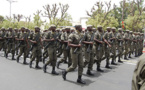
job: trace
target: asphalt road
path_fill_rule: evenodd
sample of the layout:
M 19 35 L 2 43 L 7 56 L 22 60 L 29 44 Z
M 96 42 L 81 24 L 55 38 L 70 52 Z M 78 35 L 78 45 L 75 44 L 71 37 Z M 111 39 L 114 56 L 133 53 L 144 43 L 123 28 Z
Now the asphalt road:
M 23 65 L 22 62 L 23 61 L 21 57 L 20 63 L 18 63 L 15 61 L 10 60 L 10 54 L 7 60 L 4 56 L 3 58 L 3 52 L 0 52 L 0 90 L 82 90 L 80 89 L 85 90 L 131 90 L 131 82 L 134 69 L 136 64 L 138 60 L 138 58 L 133 58 L 127 61 L 123 61 L 125 62 L 122 64 L 118 63 L 118 65 L 117 66 L 113 66 L 111 65 L 113 69 L 110 70 L 103 67 L 105 66 L 105 61 L 104 60 L 101 64 L 101 68 L 106 72 L 102 73 L 96 71 L 96 66 L 94 63 L 93 72 L 96 75 L 92 77 L 86 75 L 86 68 L 84 68 L 83 76 L 82 78 L 88 83 L 85 85 L 83 85 L 76 83 L 77 77 L 77 69 L 73 72 L 68 73 L 67 75 L 67 79 L 65 82 L 62 78 L 61 70 L 62 72 L 62 70 L 67 68 L 67 64 L 63 64 L 63 62 L 60 66 L 60 69 L 55 69 L 61 74 L 57 75 L 59 76 L 51 75 L 51 66 L 48 66 L 47 71 L 47 73 L 43 73 L 42 68 L 41 70 L 33 69 L 35 68 L 30 69 L 28 65 Z M 43 66 L 42 61 L 40 64 L 41 68 Z M 34 68 L 35 63 L 34 61 L 33 66 Z M 31 60 L 27 59 L 28 62 Z

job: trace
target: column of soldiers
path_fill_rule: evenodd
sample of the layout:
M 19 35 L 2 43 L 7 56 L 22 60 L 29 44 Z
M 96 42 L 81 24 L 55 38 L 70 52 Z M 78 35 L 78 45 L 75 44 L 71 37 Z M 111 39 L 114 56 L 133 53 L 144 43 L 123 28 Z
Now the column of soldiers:
M 78 65 L 78 77 L 77 82 L 82 84 L 86 84 L 85 83 L 82 79 L 83 68 L 87 67 L 87 72 L 85 73 L 91 76 L 95 75 L 91 72 L 93 69 L 93 65 L 95 64 L 97 65 L 96 70 L 99 72 L 104 72 L 101 68 L 101 62 L 106 59 L 106 63 L 105 68 L 110 69 L 112 69 L 110 65 L 117 65 L 117 60 L 120 64 L 124 62 L 120 59 L 124 57 L 124 59 L 127 60 L 133 56 L 137 57 L 141 55 L 142 55 L 144 37 L 143 33 L 128 31 L 130 30 L 126 30 L 124 34 L 122 28 L 118 28 L 118 30 L 114 27 L 107 27 L 106 32 L 100 25 L 96 28 L 98 29 L 92 27 L 92 25 L 88 25 L 86 30 L 82 32 L 82 27 L 81 25 L 77 25 L 75 26 L 75 30 L 68 27 L 61 30 L 60 29 L 56 29 L 56 25 L 51 25 L 49 29 L 48 30 L 44 30 L 44 32 L 40 32 L 40 28 L 39 27 L 35 27 L 35 31 L 32 31 L 24 27 L 23 27 L 19 30 L 15 28 L 14 31 L 12 28 L 4 29 L 6 28 L 1 28 L 0 35 L 0 50 L 4 52 L 4 56 L 8 59 L 10 52 L 12 56 L 12 60 L 16 60 L 19 63 L 21 55 L 23 54 L 23 64 L 25 65 L 29 64 L 29 67 L 32 68 L 33 62 L 34 61 L 36 61 L 35 68 L 39 69 L 43 68 L 44 73 L 48 72 L 47 71 L 47 67 L 48 65 L 52 66 L 52 74 L 57 75 L 60 73 L 56 72 L 56 67 L 59 69 L 61 63 L 66 63 L 68 64 L 68 68 L 62 71 L 62 77 L 65 81 L 66 80 L 66 76 L 69 72 L 74 71 L 77 67 Z M 45 66 L 41 67 L 40 67 L 38 63 L 42 61 L 44 65 Z M 62 56 L 62 57 L 59 61 L 57 57 L 59 57 Z M 30 58 L 30 62 L 28 63 L 27 57 L 28 58 Z M 49 59 L 46 61 L 47 57 Z M 111 61 L 110 63 L 110 59 L 112 59 Z

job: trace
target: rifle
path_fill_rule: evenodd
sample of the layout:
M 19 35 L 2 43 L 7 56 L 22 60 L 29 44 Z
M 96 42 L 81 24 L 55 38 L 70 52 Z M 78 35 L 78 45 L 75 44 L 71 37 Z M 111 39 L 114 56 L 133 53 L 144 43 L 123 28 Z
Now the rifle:
M 20 40 L 19 43 L 15 49 L 16 50 L 21 46 L 24 41 L 22 40 Z M 25 39 L 27 35 L 25 33 L 24 35 L 24 39 Z
M 102 46 L 103 45 L 99 43 L 98 50 L 100 50 L 100 49 Z M 103 35 L 102 33 L 101 40 L 102 42 L 103 39 Z
M 36 42 L 39 40 L 40 34 L 37 34 L 36 39 L 35 37 Z M 32 45 L 30 49 L 30 51 L 32 51 L 34 46 L 35 46 L 35 43 L 32 43 Z
M 90 45 L 91 47 L 90 43 L 87 49 L 87 53 L 91 52 L 90 51 Z M 90 40 L 91 43 L 94 39 L 94 32 Z
M 82 39 L 79 41 L 80 45 L 86 36 L 86 33 L 83 37 L 84 38 L 80 38 Z M 79 48 L 78 46 L 74 51 L 74 54 L 76 54 L 76 53 Z
M 51 41 L 52 42 L 48 42 L 48 44 L 43 48 L 46 49 L 47 49 L 50 44 L 53 42 Z M 56 35 L 52 37 L 54 38 L 55 40 L 59 34 Z

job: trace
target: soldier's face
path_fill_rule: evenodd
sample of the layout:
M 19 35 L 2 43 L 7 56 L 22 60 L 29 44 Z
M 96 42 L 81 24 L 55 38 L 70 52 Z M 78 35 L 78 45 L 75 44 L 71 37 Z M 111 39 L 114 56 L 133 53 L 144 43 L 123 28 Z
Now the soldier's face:
M 56 27 L 52 27 L 51 29 L 54 33 L 55 31 Z
M 111 28 L 108 28 L 107 31 L 110 32 L 111 30 Z
M 82 26 L 78 27 L 78 31 L 81 32 L 82 32 L 82 27 L 80 27 Z
M 88 31 L 92 31 L 92 27 L 87 27 L 87 29 Z
M 70 29 L 66 29 L 66 32 L 69 33 L 70 33 Z
M 102 32 L 102 27 L 99 27 L 98 30 L 100 32 Z

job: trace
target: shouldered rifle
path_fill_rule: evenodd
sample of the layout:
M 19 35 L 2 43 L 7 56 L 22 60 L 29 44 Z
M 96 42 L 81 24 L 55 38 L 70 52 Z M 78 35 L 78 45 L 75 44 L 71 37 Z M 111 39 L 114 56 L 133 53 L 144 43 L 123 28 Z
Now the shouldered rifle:
M 79 42 L 79 44 L 82 44 L 82 42 L 86 36 L 86 33 L 81 39 Z M 74 54 L 78 51 L 79 47 L 78 47 L 74 50 Z
M 90 51 L 90 45 L 91 47 L 90 43 L 87 49 L 87 53 L 91 52 Z M 90 40 L 91 43 L 94 39 L 94 32 Z

